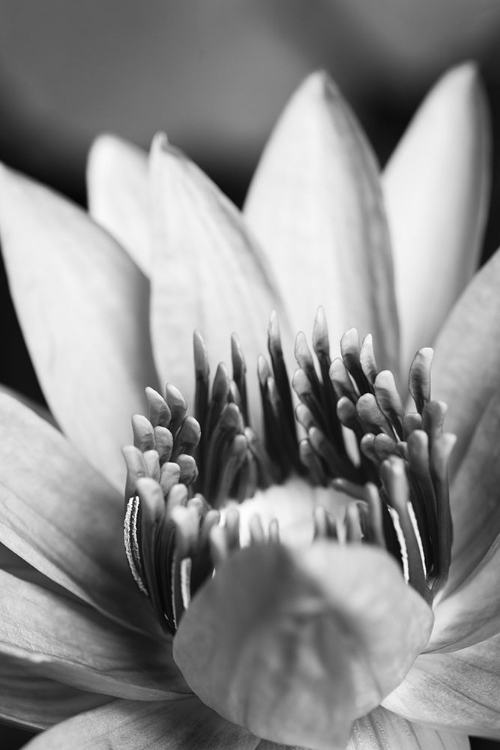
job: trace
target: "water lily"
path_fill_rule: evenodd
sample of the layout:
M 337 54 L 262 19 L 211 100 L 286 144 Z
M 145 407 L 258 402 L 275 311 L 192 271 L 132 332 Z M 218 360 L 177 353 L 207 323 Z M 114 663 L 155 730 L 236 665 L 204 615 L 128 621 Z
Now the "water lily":
M 4 169 L 1 181 L 0 230 L 12 291 L 31 354 L 52 411 L 66 436 L 10 395 L 1 396 L 0 655 L 1 717 L 49 731 L 32 740 L 31 747 L 270 748 L 298 744 L 311 748 L 468 747 L 467 733 L 500 737 L 498 705 L 500 599 L 496 590 L 500 517 L 495 501 L 499 467 L 493 456 L 499 416 L 498 362 L 500 255 L 496 255 L 468 285 L 479 251 L 487 191 L 487 126 L 478 78 L 468 65 L 449 73 L 426 100 L 382 177 L 394 249 L 392 256 L 377 167 L 358 125 L 334 85 L 323 75 L 312 76 L 292 99 L 266 149 L 242 216 L 193 164 L 161 136 L 155 139 L 148 165 L 142 153 L 110 136 L 97 142 L 89 165 L 90 219 L 83 211 L 28 179 Z M 303 335 L 296 342 L 299 371 L 292 379 L 302 402 L 296 413 L 308 436 L 296 447 L 285 364 L 292 360 L 294 330 L 309 330 L 320 303 L 312 338 L 320 379 Z M 144 414 L 148 401 L 150 417 L 134 416 L 135 447 L 126 447 L 128 477 L 123 545 L 123 464 L 119 447 L 129 442 L 129 414 Z M 283 341 L 273 313 L 269 333 L 269 362 L 259 360 L 259 378 L 251 376 L 271 309 L 278 311 Z M 201 420 L 202 435 L 175 387 L 160 397 L 158 379 L 178 385 Z M 209 391 L 206 348 L 214 362 L 233 360 L 233 377 L 221 366 Z M 417 412 L 404 416 L 404 382 L 411 359 L 410 390 Z M 337 416 L 357 433 L 361 454 L 347 442 Z M 436 339 L 432 399 L 430 391 L 430 350 L 421 348 Z M 446 428 L 457 437 L 447 475 L 452 438 L 443 432 L 444 402 L 449 405 Z M 258 438 L 261 416 L 259 387 L 263 395 L 265 445 Z M 193 328 L 203 332 L 195 337 L 195 368 L 190 368 Z M 199 482 L 207 497 L 190 497 Z

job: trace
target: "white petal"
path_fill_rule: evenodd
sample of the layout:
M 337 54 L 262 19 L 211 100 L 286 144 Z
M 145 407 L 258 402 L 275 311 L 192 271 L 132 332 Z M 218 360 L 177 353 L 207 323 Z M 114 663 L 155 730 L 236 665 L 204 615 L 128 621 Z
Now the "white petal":
M 468 750 L 470 746 L 469 740 L 465 734 L 453 733 L 449 731 L 437 731 L 427 726 L 408 721 L 380 707 L 355 723 L 346 750 Z
M 144 388 L 156 381 L 148 331 L 148 285 L 143 275 L 118 244 L 73 204 L 29 179 L 3 168 L 0 182 L 0 227 L 3 251 L 14 300 L 24 334 L 47 400 L 59 424 L 90 461 L 122 489 L 125 475 L 121 446 L 130 440 L 130 415 L 145 408 Z
M 111 233 L 129 253 L 132 258 L 145 275 L 149 275 L 151 262 L 150 257 L 150 247 L 147 154 L 143 150 L 128 142 L 115 136 L 106 134 L 98 137 L 92 145 L 88 156 L 87 173 L 87 184 L 89 212 L 93 219 Z
M 309 77 L 292 98 L 271 136 L 251 185 L 244 212 L 265 249 L 270 263 L 283 291 L 286 304 L 291 311 L 294 330 L 310 333 L 318 305 L 325 308 L 333 349 L 337 350 L 341 335 L 351 327 L 357 327 L 363 335 L 373 332 L 376 352 L 381 367 L 397 368 L 398 328 L 391 254 L 377 166 L 372 152 L 353 114 L 332 81 L 322 72 Z
M 393 247 L 397 297 L 401 328 L 402 373 L 406 372 L 416 351 L 432 344 L 445 317 L 475 271 L 479 260 L 489 198 L 489 169 L 490 151 L 489 122 L 485 99 L 475 67 L 467 64 L 453 70 L 444 76 L 432 90 L 417 113 L 385 169 L 383 179 L 384 191 Z
M 151 325 L 156 362 L 162 377 L 177 386 L 191 404 L 194 391 L 192 335 L 194 329 L 199 329 L 206 342 L 211 362 L 229 361 L 231 333 L 235 331 L 240 340 L 250 374 L 249 385 L 251 412 L 258 413 L 257 379 L 254 375 L 258 355 L 265 347 L 269 316 L 273 308 L 279 312 L 282 328 L 286 329 L 287 321 L 282 302 L 270 272 L 240 213 L 207 177 L 180 152 L 170 147 L 165 138 L 159 135 L 153 143 L 151 163 L 155 222 Z

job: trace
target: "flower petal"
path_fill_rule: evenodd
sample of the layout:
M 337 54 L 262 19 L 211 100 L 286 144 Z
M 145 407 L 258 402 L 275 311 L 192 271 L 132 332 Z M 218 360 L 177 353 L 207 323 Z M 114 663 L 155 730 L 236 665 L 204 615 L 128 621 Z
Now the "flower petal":
M 74 750 L 89 748 L 96 750 L 254 750 L 260 741 L 241 728 L 223 720 L 194 697 L 158 703 L 141 703 L 126 701 L 118 701 L 71 719 L 36 737 L 26 746 L 26 750 L 65 750 L 70 747 Z
M 400 748 L 406 750 L 467 750 L 471 747 L 468 738 L 465 734 L 453 733 L 446 731 L 437 731 L 430 727 L 410 722 L 395 714 L 380 707 L 358 721 L 354 724 L 346 750 L 393 750 Z
M 4 393 L 16 399 L 28 407 L 55 427 L 58 427 L 53 417 L 47 409 L 36 401 L 21 393 L 7 386 L 0 384 L 0 393 Z
M 372 152 L 353 114 L 330 78 L 324 73 L 315 73 L 309 77 L 292 98 L 278 123 L 264 152 L 249 191 L 244 212 L 264 247 L 272 268 L 282 288 L 286 305 L 291 312 L 294 331 L 311 331 L 317 307 L 322 304 L 326 312 L 332 344 L 336 349 L 343 333 L 355 325 L 362 334 L 373 333 L 379 365 L 398 371 L 398 328 L 391 253 L 377 166 Z
M 453 730 L 479 736 L 500 738 L 500 705 L 498 699 L 498 688 L 500 677 L 500 635 L 457 652 L 438 654 L 424 654 L 419 656 L 403 683 L 384 701 L 384 705 L 410 719 Z
M 128 570 L 123 543 L 123 502 L 120 496 L 85 460 L 60 433 L 16 400 L 0 393 L 0 541 L 48 577 L 116 620 L 138 628 L 152 629 L 152 619 L 148 606 L 139 593 Z
M 256 546 L 239 551 L 217 570 L 215 577 L 198 592 L 182 620 L 174 641 L 174 657 L 194 693 L 221 715 L 272 742 L 326 749 L 346 741 L 352 720 L 379 704 L 380 700 L 400 682 L 429 637 L 433 614 L 420 596 L 406 586 L 397 564 L 384 552 L 362 546 L 340 546 L 333 542 L 319 542 L 295 552 L 280 545 Z
M 154 209 L 154 246 L 152 286 L 152 334 L 157 367 L 163 378 L 177 386 L 189 402 L 193 404 L 194 382 L 192 335 L 194 329 L 199 329 L 206 343 L 212 363 L 229 362 L 231 332 L 237 332 L 251 372 L 255 369 L 258 355 L 265 346 L 267 326 L 272 308 L 279 312 L 282 326 L 287 330 L 287 320 L 278 291 L 267 266 L 237 209 L 200 170 L 181 153 L 170 146 L 165 137 L 160 135 L 153 141 L 151 161 Z M 256 376 L 249 379 L 250 404 L 256 414 L 260 402 Z
M 24 334 L 50 407 L 61 427 L 96 467 L 121 488 L 125 474 L 120 448 L 130 437 L 130 414 L 143 409 L 145 404 L 144 387 L 156 381 L 148 333 L 148 285 L 142 274 L 114 240 L 94 223 L 76 206 L 27 178 L 3 168 L 0 179 L 0 229 L 4 256 L 14 299 Z
M 89 154 L 87 168 L 87 181 L 89 212 L 93 219 L 111 233 L 127 251 L 144 274 L 149 276 L 150 268 L 149 197 L 147 159 L 147 152 L 124 140 L 108 133 L 98 137 L 92 145 Z
M 451 490 L 451 504 L 453 523 L 453 558 L 446 590 L 449 593 L 463 582 L 487 551 L 500 531 L 500 503 L 498 503 L 498 488 L 500 484 L 500 462 L 492 459 L 493 446 L 497 443 L 500 432 L 500 393 L 498 389 L 487 406 L 474 432 L 467 450 L 453 479 Z
M 16 658 L 37 669 L 41 675 L 90 692 L 141 700 L 163 700 L 176 694 L 189 692 L 171 657 L 171 652 L 167 639 L 163 642 L 124 629 L 98 613 L 86 604 L 48 591 L 36 585 L 19 579 L 0 570 L 0 600 L 2 615 L 0 622 L 0 654 Z
M 77 714 L 97 707 L 111 701 L 110 697 L 80 690 L 42 676 L 36 665 L 29 664 L 24 660 L 0 654 L 0 694 L 1 698 L 0 721 L 4 721 L 28 728 L 45 729 Z
M 498 373 L 500 369 L 500 348 L 496 344 L 500 337 L 500 252 L 498 250 L 476 275 L 458 301 L 438 336 L 435 346 L 436 351 L 433 366 L 433 398 L 445 401 L 449 407 L 446 423 L 447 431 L 457 434 L 457 442 L 452 455 L 452 472 L 459 465 L 486 406 L 498 388 Z
M 452 70 L 439 81 L 421 106 L 386 167 L 383 177 L 384 192 L 393 246 L 397 297 L 401 329 L 402 373 L 407 372 L 416 350 L 432 344 L 447 314 L 475 271 L 479 261 L 489 198 L 490 133 L 486 100 L 474 65 L 469 63 Z
M 426 651 L 453 651 L 479 642 L 500 633 L 500 599 L 497 594 L 500 577 L 500 534 L 495 540 L 484 557 L 464 582 L 449 595 L 445 588 L 442 598 L 435 604 L 435 625 Z

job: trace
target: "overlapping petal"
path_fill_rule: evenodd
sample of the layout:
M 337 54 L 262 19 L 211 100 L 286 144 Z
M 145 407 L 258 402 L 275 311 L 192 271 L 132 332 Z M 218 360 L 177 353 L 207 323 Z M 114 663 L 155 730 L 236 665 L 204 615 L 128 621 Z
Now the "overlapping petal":
M 397 565 L 382 551 L 355 545 L 344 547 L 329 542 L 317 542 L 310 547 L 292 551 L 280 546 L 252 547 L 232 556 L 217 572 L 216 576 L 197 594 L 181 623 L 174 642 L 174 656 L 188 683 L 204 702 L 222 715 L 265 739 L 326 749 L 346 741 L 352 720 L 374 707 L 402 678 L 427 641 L 432 623 L 432 612 L 419 595 L 405 585 Z
M 500 705 L 498 699 L 498 675 L 500 671 L 500 634 L 457 652 L 438 654 L 424 654 L 420 656 L 402 684 L 383 702 L 387 707 L 414 721 L 422 722 L 435 726 L 478 736 L 500 738 Z
M 230 361 L 230 335 L 237 331 L 251 373 L 255 370 L 258 355 L 265 347 L 265 334 L 272 309 L 278 310 L 282 327 L 290 335 L 287 314 L 269 268 L 238 210 L 199 169 L 180 152 L 171 147 L 164 136 L 159 135 L 153 143 L 151 171 L 153 184 L 154 220 L 153 266 L 151 308 L 151 328 L 158 371 L 166 381 L 174 383 L 192 404 L 194 389 L 194 372 L 192 366 L 192 331 L 198 328 L 206 342 L 212 362 Z M 259 400 L 256 377 L 249 377 L 249 401 L 254 415 L 258 412 Z
M 383 176 L 384 194 L 393 247 L 397 298 L 401 329 L 401 364 L 403 373 L 407 372 L 416 350 L 431 345 L 448 312 L 473 275 L 478 265 L 489 199 L 489 168 L 490 152 L 489 121 L 485 98 L 475 67 L 471 63 L 453 69 L 438 82 L 421 106 L 388 163 Z
M 437 731 L 428 726 L 422 725 L 407 721 L 399 716 L 381 707 L 375 710 L 355 723 L 346 750 L 393 750 L 400 748 L 406 750 L 468 750 L 470 744 L 466 735 L 453 731 Z
M 149 228 L 149 197 L 147 155 L 142 149 L 114 135 L 106 134 L 98 137 L 93 143 L 89 153 L 87 167 L 87 184 L 89 212 L 93 219 L 111 233 L 127 251 L 144 274 L 149 276 L 151 265 L 151 240 Z
M 379 181 L 378 169 L 372 151 L 353 114 L 330 78 L 325 73 L 316 73 L 309 77 L 293 97 L 282 115 L 266 147 L 251 185 L 244 210 L 249 222 L 264 246 L 271 266 L 283 292 L 287 307 L 291 312 L 294 331 L 302 330 L 309 334 L 318 305 L 325 307 L 333 350 L 337 350 L 342 333 L 355 325 L 363 335 L 372 332 L 380 365 L 398 372 L 398 327 L 390 246 Z
M 150 629 L 154 627 L 152 617 L 142 601 L 129 572 L 123 547 L 122 529 L 123 521 L 123 498 L 87 462 L 59 432 L 16 400 L 0 393 L 0 460 L 2 468 L 0 486 L 0 541 L 44 574 L 111 617 L 134 627 Z
M 484 410 L 498 387 L 498 373 L 500 369 L 500 349 L 497 345 L 500 335 L 500 251 L 497 251 L 475 276 L 456 304 L 436 340 L 433 368 L 433 398 L 444 400 L 449 406 L 446 421 L 447 430 L 457 435 L 457 442 L 452 455 L 452 475 L 461 461 Z
M 196 697 L 186 699 L 157 703 L 141 703 L 126 701 L 119 701 L 76 717 L 57 726 L 32 740 L 25 748 L 32 750 L 66 750 L 70 747 L 74 750 L 180 750 L 186 748 L 190 750 L 255 750 L 260 741 L 243 729 L 225 721 L 205 706 Z
M 35 729 L 45 729 L 77 714 L 95 708 L 111 701 L 110 696 L 84 691 L 40 675 L 40 667 L 24 660 L 0 654 L 0 693 L 2 697 L 0 712 L 0 721 L 6 721 L 25 727 Z
M 0 603 L 2 614 L 0 622 L 0 655 L 11 656 L 37 669 L 42 676 L 94 693 L 143 700 L 163 700 L 177 694 L 188 693 L 187 688 L 172 660 L 168 644 L 124 629 L 98 613 L 87 604 L 63 597 L 0 570 Z
M 148 286 L 144 276 L 112 237 L 90 221 L 84 212 L 66 200 L 27 178 L 3 168 L 0 177 L 0 222 L 2 247 L 12 292 L 23 331 L 47 400 L 60 426 L 92 463 L 121 488 L 125 473 L 119 447 L 127 441 L 130 431 L 130 414 L 144 407 L 144 384 L 155 384 L 156 380 L 148 333 Z

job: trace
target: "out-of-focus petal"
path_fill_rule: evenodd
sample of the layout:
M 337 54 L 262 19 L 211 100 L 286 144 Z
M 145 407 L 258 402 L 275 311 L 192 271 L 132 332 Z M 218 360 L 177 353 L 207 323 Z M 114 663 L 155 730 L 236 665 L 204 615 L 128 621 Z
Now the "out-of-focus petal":
M 445 589 L 441 598 L 435 606 L 435 625 L 426 651 L 452 651 L 472 645 L 500 633 L 500 598 L 498 594 L 498 583 L 500 579 L 500 536 L 498 536 L 480 562 L 463 583 L 450 594 Z
M 432 622 L 432 612 L 423 599 L 405 584 L 398 566 L 385 552 L 361 546 L 342 546 L 327 542 L 315 542 L 311 547 L 294 551 L 279 545 L 253 546 L 235 554 L 217 570 L 216 576 L 197 593 L 181 622 L 174 640 L 174 656 L 191 688 L 205 703 L 227 718 L 270 741 L 326 749 L 346 741 L 352 720 L 376 706 L 403 678 L 414 659 L 427 642 Z
M 119 493 L 100 476 L 60 433 L 20 403 L 6 395 L 0 394 L 0 541 L 48 577 L 116 620 L 137 628 L 153 628 L 153 619 L 129 572 L 123 545 L 123 501 Z
M 498 500 L 500 481 L 500 462 L 492 459 L 492 452 L 500 434 L 500 390 L 497 390 L 487 406 L 475 430 L 467 450 L 453 479 L 451 490 L 451 506 L 453 521 L 453 536 L 452 565 L 446 591 L 449 592 L 458 586 L 473 570 L 500 532 L 500 504 Z
M 446 731 L 437 731 L 430 727 L 411 722 L 381 707 L 355 722 L 346 750 L 468 750 L 470 746 L 468 738 L 465 734 Z
M 237 331 L 251 374 L 255 371 L 258 354 L 265 348 L 267 327 L 272 309 L 278 310 L 282 327 L 288 332 L 286 315 L 275 283 L 265 261 L 237 209 L 200 170 L 181 153 L 170 146 L 164 136 L 160 135 L 153 142 L 151 159 L 152 189 L 154 207 L 152 297 L 151 325 L 156 363 L 161 376 L 178 387 L 189 401 L 193 403 L 194 381 L 192 333 L 194 329 L 199 329 L 207 345 L 211 362 L 230 361 L 230 334 Z M 257 378 L 252 375 L 249 379 L 250 405 L 255 414 L 259 404 Z
M 485 98 L 474 64 L 465 64 L 447 73 L 434 88 L 421 106 L 386 167 L 383 177 L 384 192 L 393 247 L 397 297 L 401 329 L 401 355 L 402 373 L 407 372 L 416 350 L 431 345 L 447 314 L 477 268 L 480 253 L 489 197 L 489 176 L 490 142 L 489 121 Z
M 90 220 L 84 212 L 58 195 L 22 176 L 3 167 L 0 177 L 0 231 L 3 251 L 13 296 L 27 343 L 50 407 L 62 428 L 93 464 L 121 488 L 125 474 L 120 447 L 130 439 L 130 414 L 143 409 L 145 404 L 144 387 L 156 381 L 148 331 L 148 284 L 143 275 L 114 239 Z
M 271 266 L 282 288 L 287 307 L 291 312 L 294 331 L 302 330 L 309 334 L 319 304 L 325 308 L 333 349 L 337 350 L 342 333 L 355 325 L 362 334 L 373 333 L 378 363 L 398 372 L 398 327 L 391 253 L 377 166 L 372 152 L 352 112 L 329 77 L 321 72 L 310 76 L 292 98 L 277 125 L 264 152 L 250 188 L 244 211 L 252 227 L 263 244 Z
M 64 597 L 0 571 L 0 602 L 2 614 L 0 621 L 0 654 L 16 658 L 37 669 L 41 675 L 91 692 L 140 700 L 163 700 L 178 694 L 186 694 L 188 690 L 172 659 L 168 641 L 162 642 L 123 628 L 98 613 L 85 603 Z
M 144 274 L 149 275 L 151 263 L 150 256 L 151 242 L 149 228 L 149 200 L 147 168 L 147 155 L 141 148 L 113 135 L 105 134 L 98 137 L 93 143 L 89 153 L 87 168 L 87 183 L 89 212 L 93 219 L 111 233 L 127 251 Z
M 0 393 L 4 393 L 18 400 L 54 426 L 58 427 L 53 417 L 47 409 L 36 401 L 13 389 L 0 383 Z
M 500 634 L 492 638 L 457 652 L 438 654 L 423 654 L 417 658 L 416 662 L 403 682 L 384 702 L 387 707 L 413 720 L 452 730 L 480 736 L 500 738 L 500 704 L 498 698 L 498 688 L 500 676 Z
M 29 664 L 24 660 L 2 654 L 0 658 L 0 720 L 28 728 L 44 729 L 84 711 L 95 708 L 110 701 L 111 697 L 80 690 L 42 676 L 36 665 Z
M 500 369 L 500 347 L 496 344 L 500 339 L 500 251 L 497 251 L 476 275 L 458 301 L 437 337 L 433 367 L 433 398 L 445 401 L 449 407 L 446 422 L 447 431 L 457 434 L 457 442 L 451 457 L 452 475 L 460 463 L 485 408 L 498 388 L 498 373 Z
M 260 741 L 243 729 L 225 721 L 204 705 L 196 697 L 184 699 L 158 703 L 142 703 L 126 701 L 119 701 L 86 713 L 65 722 L 35 738 L 26 746 L 26 750 L 85 750 L 176 750 L 255 750 Z

